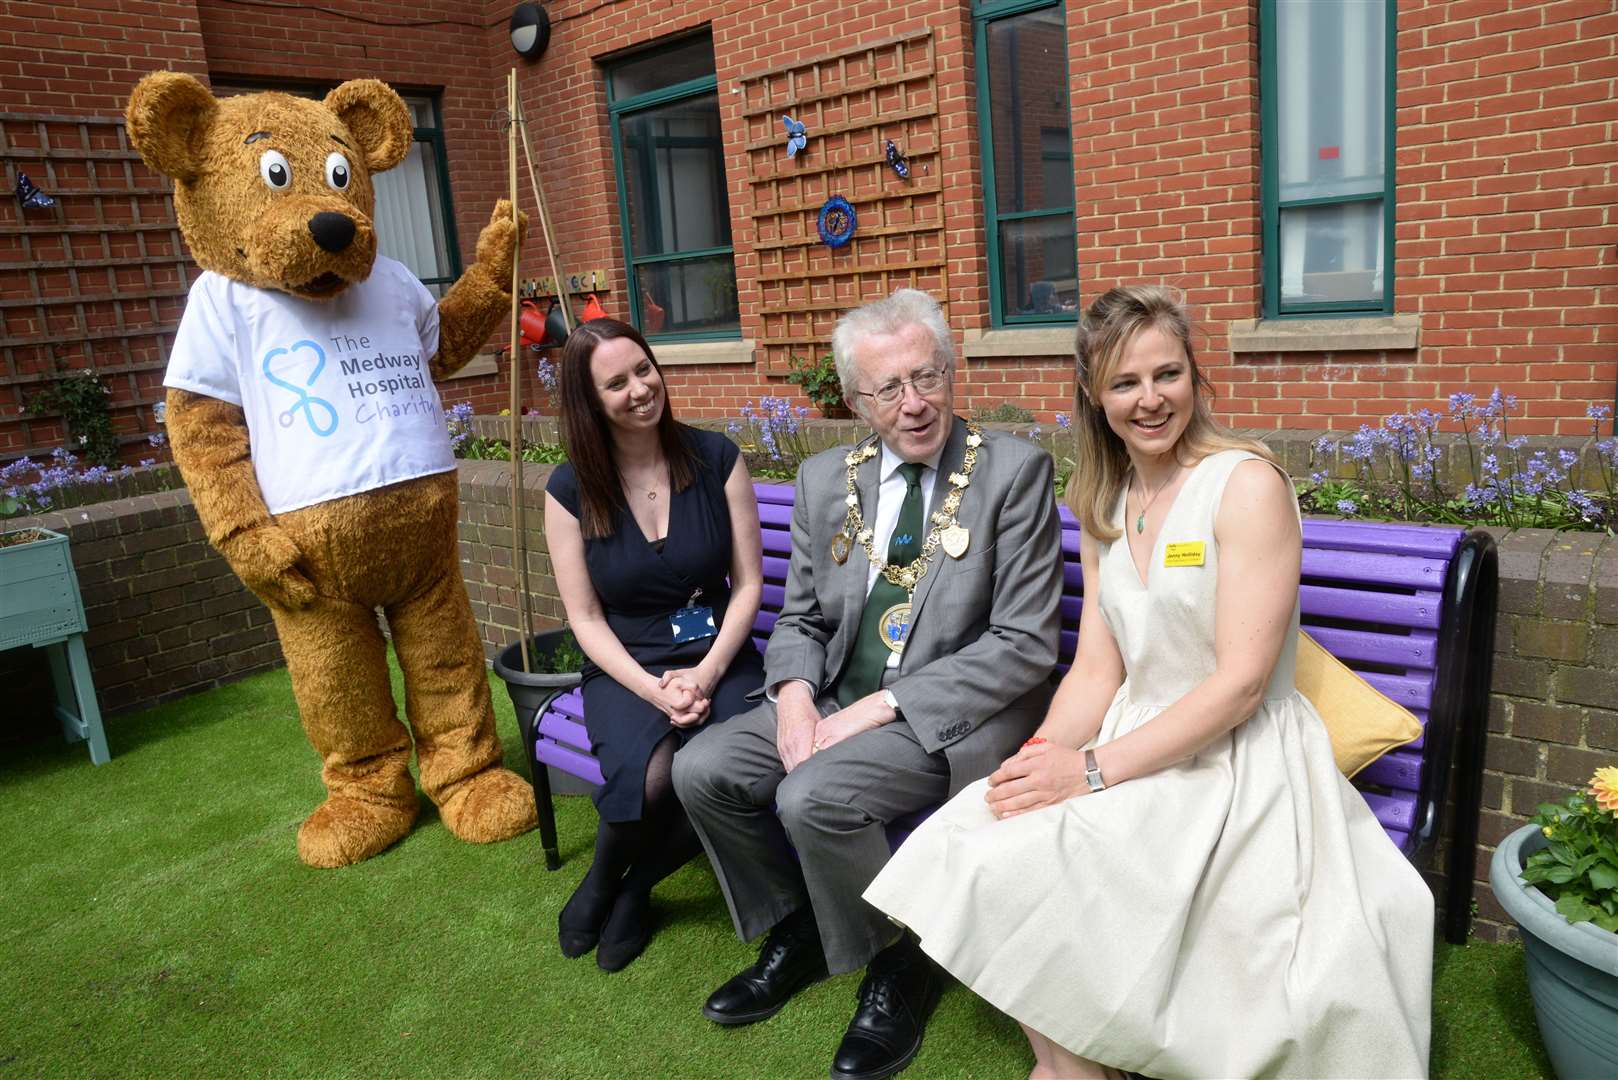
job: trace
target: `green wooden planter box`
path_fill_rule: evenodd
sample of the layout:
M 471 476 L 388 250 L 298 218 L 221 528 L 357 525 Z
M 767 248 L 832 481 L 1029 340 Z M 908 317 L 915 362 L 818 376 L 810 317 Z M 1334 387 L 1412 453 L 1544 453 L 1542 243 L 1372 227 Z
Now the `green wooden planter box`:
M 38 530 L 45 538 L 30 543 L 0 548 L 0 650 L 58 640 L 87 629 L 84 610 L 70 554 L 67 537 L 47 530 Z
M 0 547 L 0 651 L 24 646 L 47 647 L 57 699 L 54 710 L 68 741 L 88 741 L 92 763 L 103 764 L 110 758 L 83 638 L 88 625 L 66 536 L 38 528 L 43 537 L 32 542 Z

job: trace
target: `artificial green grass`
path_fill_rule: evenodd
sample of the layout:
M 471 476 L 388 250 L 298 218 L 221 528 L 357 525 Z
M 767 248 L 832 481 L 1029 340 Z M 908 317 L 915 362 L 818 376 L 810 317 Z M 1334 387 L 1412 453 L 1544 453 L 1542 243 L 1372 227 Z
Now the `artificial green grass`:
M 309 869 L 295 858 L 295 828 L 322 797 L 317 758 L 302 738 L 285 672 L 271 672 L 111 722 L 112 763 L 93 768 L 84 749 L 47 738 L 0 749 L 0 1018 L 0 1076 L 573 1077 L 822 1077 L 853 1008 L 854 974 L 819 983 L 768 1023 L 723 1030 L 700 1018 L 699 1004 L 712 988 L 753 959 L 754 950 L 736 941 L 706 864 L 692 864 L 658 889 L 654 902 L 665 926 L 644 955 L 621 974 L 603 975 L 588 958 L 567 962 L 556 952 L 556 913 L 584 871 L 596 819 L 587 798 L 558 798 L 563 869 L 545 872 L 537 833 L 503 844 L 476 847 L 452 839 L 427 803 L 412 835 L 364 864 L 337 871 Z M 1433 1076 L 1551 1077 L 1536 1031 L 1519 948 L 1474 942 L 1463 948 L 1439 945 L 1435 962 Z M 1016 1025 L 957 986 L 947 992 L 908 1077 L 1025 1077 L 1032 1060 Z M 511 766 L 521 771 L 509 702 L 499 687 L 494 694 Z

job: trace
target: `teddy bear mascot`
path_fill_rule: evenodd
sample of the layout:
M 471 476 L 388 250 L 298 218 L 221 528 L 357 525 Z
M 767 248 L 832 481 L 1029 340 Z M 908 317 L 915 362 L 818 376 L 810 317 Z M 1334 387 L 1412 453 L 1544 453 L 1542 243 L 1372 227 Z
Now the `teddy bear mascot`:
M 158 71 L 139 81 L 125 113 L 130 140 L 149 165 L 173 179 L 179 227 L 202 273 L 191 289 L 166 372 L 168 438 L 209 540 L 273 615 L 307 738 L 322 757 L 326 800 L 301 824 L 297 852 L 309 866 L 336 867 L 363 861 L 406 835 L 417 816 L 419 799 L 407 767 L 413 734 L 423 787 L 456 837 L 487 843 L 519 835 L 537 823 L 530 785 L 501 766 L 484 656 L 458 565 L 457 474 L 435 383 L 463 367 L 507 313 L 517 228 L 509 202 L 499 201 L 477 244 L 477 260 L 438 302 L 402 264 L 377 254 L 372 175 L 402 162 L 412 144 L 412 121 L 402 98 L 379 80 L 350 80 L 319 101 L 266 92 L 220 100 L 189 75 Z M 392 699 L 378 608 L 387 620 L 404 677 L 407 732 Z

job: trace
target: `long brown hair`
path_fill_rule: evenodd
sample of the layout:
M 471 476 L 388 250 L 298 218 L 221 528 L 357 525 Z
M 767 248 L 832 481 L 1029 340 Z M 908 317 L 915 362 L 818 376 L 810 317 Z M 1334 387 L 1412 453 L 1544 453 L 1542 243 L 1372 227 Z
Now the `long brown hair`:
M 1076 339 L 1076 386 L 1074 424 L 1078 446 L 1075 471 L 1066 489 L 1066 502 L 1086 532 L 1101 541 L 1115 541 L 1121 534 L 1111 521 L 1117 501 L 1132 468 L 1122 439 L 1109 426 L 1099 398 L 1129 343 L 1141 332 L 1152 327 L 1178 341 L 1186 354 L 1193 385 L 1193 414 L 1174 450 L 1177 460 L 1188 465 L 1222 449 L 1243 449 L 1275 464 L 1275 456 L 1264 444 L 1237 434 L 1220 424 L 1212 415 L 1213 388 L 1196 363 L 1191 319 L 1179 290 L 1157 285 L 1118 286 L 1094 301 L 1079 321 Z
M 633 341 L 645 354 L 662 381 L 662 370 L 645 338 L 634 327 L 615 319 L 599 318 L 578 325 L 563 344 L 558 377 L 562 442 L 575 472 L 580 499 L 582 537 L 592 540 L 612 533 L 618 513 L 627 510 L 609 426 L 591 374 L 590 359 L 601 342 L 623 338 Z M 683 434 L 684 426 L 674 420 L 666 386 L 663 382 L 662 409 L 657 428 L 660 449 L 670 473 L 671 494 L 686 489 L 694 481 L 694 456 Z

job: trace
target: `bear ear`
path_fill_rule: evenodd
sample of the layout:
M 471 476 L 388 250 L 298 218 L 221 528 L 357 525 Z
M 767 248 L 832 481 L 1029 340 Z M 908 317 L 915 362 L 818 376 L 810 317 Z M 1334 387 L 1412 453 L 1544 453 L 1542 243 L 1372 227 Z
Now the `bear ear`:
M 192 181 L 198 175 L 204 155 L 207 133 L 218 110 L 218 102 L 207 88 L 191 75 L 161 70 L 145 76 L 135 87 L 126 110 L 126 124 L 130 141 L 146 163 L 158 171 L 178 181 Z
M 361 144 L 366 165 L 371 172 L 386 171 L 401 162 L 410 150 L 413 137 L 413 123 L 408 109 L 400 96 L 383 82 L 371 78 L 342 83 L 324 98 L 324 104 L 334 112 Z

